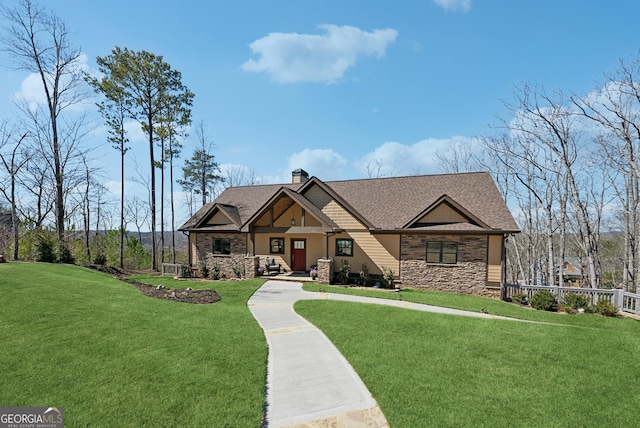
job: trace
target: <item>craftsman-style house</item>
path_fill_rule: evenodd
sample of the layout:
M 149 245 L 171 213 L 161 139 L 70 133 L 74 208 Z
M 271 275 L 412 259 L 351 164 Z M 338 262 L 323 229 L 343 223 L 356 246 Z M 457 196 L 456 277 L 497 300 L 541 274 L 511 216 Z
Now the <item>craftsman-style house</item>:
M 505 242 L 508 235 L 520 232 L 489 173 L 474 173 L 431 175 L 324 182 L 300 169 L 294 171 L 291 184 L 229 187 L 213 201 L 204 206 L 179 229 L 189 235 L 189 262 L 195 269 L 206 260 L 216 263 L 224 275 L 231 277 L 241 271 L 245 277 L 253 277 L 269 257 L 285 272 L 307 271 L 317 267 L 319 281 L 328 283 L 345 258 L 356 273 L 365 265 L 371 274 L 380 274 L 390 268 L 403 287 L 416 287 L 498 297 L 504 280 Z

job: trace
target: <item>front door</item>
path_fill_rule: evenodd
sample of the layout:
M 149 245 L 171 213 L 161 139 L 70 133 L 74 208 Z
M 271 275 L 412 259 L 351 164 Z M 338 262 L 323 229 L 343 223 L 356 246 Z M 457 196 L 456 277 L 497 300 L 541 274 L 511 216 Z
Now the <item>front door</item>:
M 291 259 L 292 271 L 306 271 L 306 239 L 292 239 L 292 243 L 291 246 L 292 250 Z

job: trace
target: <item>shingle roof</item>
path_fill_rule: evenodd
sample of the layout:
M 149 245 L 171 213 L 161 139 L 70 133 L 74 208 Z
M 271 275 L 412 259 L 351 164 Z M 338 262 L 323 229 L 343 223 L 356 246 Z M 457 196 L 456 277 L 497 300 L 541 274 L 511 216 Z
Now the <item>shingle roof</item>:
M 302 184 L 272 184 L 270 185 L 240 186 L 227 188 L 213 201 L 206 204 L 197 211 L 179 230 L 186 230 L 194 228 L 211 210 L 217 204 L 221 204 L 235 206 L 241 224 L 243 224 L 251 217 L 279 190 L 283 187 L 296 191 Z
M 395 230 L 403 228 L 423 211 L 445 195 L 493 230 L 508 232 L 518 232 L 518 227 L 495 184 L 490 174 L 486 172 L 472 173 L 430 175 L 320 182 L 327 186 L 368 225 L 375 229 L 384 230 Z M 234 187 L 226 189 L 216 200 L 204 206 L 179 229 L 184 230 L 193 228 L 208 214 L 215 204 L 235 205 L 240 220 L 243 224 L 250 218 L 277 192 L 283 187 L 296 191 L 304 192 L 305 188 L 319 180 L 313 178 L 310 182 L 299 184 L 269 185 Z M 484 229 L 473 225 L 436 225 L 416 228 L 412 230 L 447 231 L 478 231 Z
M 413 176 L 371 179 L 325 182 L 378 229 L 400 229 L 445 194 L 494 230 L 518 231 L 518 227 L 505 203 L 490 174 L 486 172 L 470 173 Z

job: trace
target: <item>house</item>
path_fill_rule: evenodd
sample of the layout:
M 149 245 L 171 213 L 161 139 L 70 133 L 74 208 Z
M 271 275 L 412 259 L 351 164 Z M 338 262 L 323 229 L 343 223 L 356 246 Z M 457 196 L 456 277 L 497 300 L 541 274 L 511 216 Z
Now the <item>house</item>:
M 274 258 L 286 271 L 308 271 L 317 265 L 319 282 L 328 282 L 346 259 L 356 273 L 365 265 L 371 274 L 381 274 L 384 269 L 392 269 L 396 280 L 404 286 L 499 297 L 501 284 L 504 280 L 505 244 L 507 236 L 520 232 L 490 174 L 485 172 L 334 181 L 325 182 L 299 169 L 292 172 L 292 183 L 276 185 L 260 185 L 228 188 L 213 201 L 205 205 L 179 229 L 189 234 L 189 262 L 195 269 L 205 260 L 219 264 L 223 275 L 232 276 L 243 270 L 246 277 L 253 277 L 266 257 Z

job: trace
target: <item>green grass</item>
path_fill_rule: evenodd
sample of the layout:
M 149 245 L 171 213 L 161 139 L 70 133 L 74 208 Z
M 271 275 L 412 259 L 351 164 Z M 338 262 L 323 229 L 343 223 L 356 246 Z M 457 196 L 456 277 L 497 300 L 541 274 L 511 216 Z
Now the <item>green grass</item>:
M 223 300 L 213 305 L 196 305 L 166 301 L 143 296 L 136 288 L 103 274 L 75 266 L 28 263 L 7 263 L 0 266 L 0 292 L 3 298 L 0 313 L 0 403 L 4 406 L 64 406 L 66 426 L 180 427 L 199 426 L 255 427 L 260 425 L 264 399 L 267 351 L 263 333 L 247 308 L 246 301 L 264 281 L 259 280 L 207 283 L 187 283 L 159 277 L 137 277 L 138 281 L 178 288 L 214 287 Z
M 540 311 L 499 300 L 471 295 L 405 288 L 399 293 L 390 290 L 369 288 L 358 288 L 323 285 L 309 282 L 302 285 L 304 290 L 316 292 L 320 290 L 331 293 L 358 295 L 368 297 L 396 300 L 401 299 L 405 301 L 477 312 L 481 312 L 483 308 L 490 314 L 513 318 L 543 322 L 585 326 L 591 326 L 599 328 L 606 326 L 625 329 L 627 325 L 633 330 L 634 323 L 620 323 L 618 319 L 589 316 L 585 314 L 579 315 L 569 315 L 562 313 L 556 313 Z
M 640 323 L 630 319 L 612 319 L 591 315 L 575 315 L 543 314 L 514 306 L 513 310 L 504 306 L 510 304 L 471 296 L 443 295 L 402 292 L 404 298 L 409 296 L 446 306 L 468 309 L 486 306 L 492 313 L 515 314 L 524 319 L 552 321 L 563 325 L 476 319 L 421 312 L 389 307 L 333 301 L 300 301 L 295 304 L 296 311 L 323 330 L 354 367 L 378 402 L 392 427 L 447 426 L 527 427 L 538 426 L 557 427 L 637 426 L 637 410 L 640 406 Z

